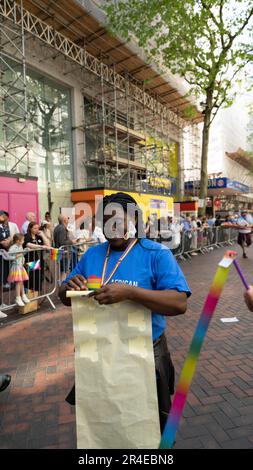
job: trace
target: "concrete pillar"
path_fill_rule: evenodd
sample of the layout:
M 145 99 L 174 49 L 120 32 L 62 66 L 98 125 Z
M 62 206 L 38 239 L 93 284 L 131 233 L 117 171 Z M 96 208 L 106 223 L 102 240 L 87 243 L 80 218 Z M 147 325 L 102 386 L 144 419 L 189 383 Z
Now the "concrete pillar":
M 84 127 L 84 115 L 83 96 L 79 88 L 73 88 L 71 93 L 72 97 L 71 101 L 72 109 L 72 125 L 73 159 L 73 189 L 78 189 L 83 188 L 87 186 L 87 172 L 85 166 L 85 162 L 86 158 L 85 153 L 85 135 L 83 125 Z

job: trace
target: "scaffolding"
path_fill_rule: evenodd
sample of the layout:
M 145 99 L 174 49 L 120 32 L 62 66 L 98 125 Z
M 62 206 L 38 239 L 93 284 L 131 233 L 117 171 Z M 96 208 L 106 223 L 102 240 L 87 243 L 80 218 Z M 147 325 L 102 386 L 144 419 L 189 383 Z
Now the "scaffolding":
M 3 31 L 1 38 L 1 62 L 5 65 L 1 74 L 1 103 L 0 130 L 3 129 L 3 143 L 1 148 L 4 153 L 6 162 L 11 156 L 16 159 L 11 168 L 14 172 L 20 169 L 21 162 L 24 174 L 29 174 L 28 131 L 25 60 L 25 38 L 38 40 L 46 52 L 40 60 L 47 60 L 45 56 L 52 57 L 52 49 L 54 58 L 58 55 L 65 58 L 70 67 L 66 73 L 78 73 L 82 78 L 84 121 L 77 127 L 83 130 L 84 142 L 84 164 L 87 171 L 87 187 L 107 186 L 138 191 L 159 192 L 170 194 L 177 177 L 176 172 L 182 170 L 183 136 L 185 128 L 191 128 L 188 122 L 159 101 L 158 97 L 146 92 L 144 83 L 138 82 L 128 74 L 120 75 L 113 66 L 108 66 L 99 58 L 92 56 L 85 48 L 78 45 L 29 11 L 23 8 L 22 3 L 9 0 L 0 0 L 0 18 L 7 29 L 16 34 L 15 41 Z M 15 55 L 13 50 L 14 46 L 19 50 L 16 55 L 17 71 L 13 70 L 12 84 L 6 81 L 9 56 L 12 60 Z M 11 113 L 6 112 L 5 97 L 17 101 L 16 93 L 18 83 L 19 113 L 13 104 Z M 5 135 L 14 118 L 16 131 L 14 140 Z M 176 170 L 171 167 L 176 155 L 178 166 Z M 18 153 L 12 145 L 15 139 L 19 146 Z M 13 45 L 6 49 L 7 42 Z M 6 164 L 6 170 L 11 167 Z
M 88 173 L 89 186 L 94 187 L 104 186 L 118 189 L 122 188 L 141 192 L 146 191 L 167 194 L 171 194 L 172 184 L 176 178 L 171 178 L 171 145 L 177 143 L 178 149 L 182 130 L 170 122 L 167 116 L 159 115 L 146 107 L 132 96 L 128 86 L 123 92 L 115 86 L 104 81 L 103 76 L 92 82 L 93 92 L 93 97 L 90 96 L 90 81 L 86 74 L 84 93 L 84 124 L 82 128 L 85 134 L 86 152 L 86 165 Z M 127 83 L 131 83 L 132 78 L 128 74 Z M 174 136 L 173 140 L 167 136 Z
M 20 27 L 18 27 L 8 21 L 5 17 L 1 17 L 0 40 L 0 155 L 2 163 L 0 169 L 1 171 L 13 173 L 29 174 L 28 127 L 27 95 L 26 78 L 25 43 L 23 19 L 23 9 L 21 3 L 19 14 Z
M 185 166 L 183 170 L 183 175 L 185 183 L 185 189 L 187 194 L 197 198 L 199 194 L 201 175 L 201 138 L 200 125 L 196 124 L 186 127 L 184 130 L 184 140 L 186 143 L 186 155 L 184 160 L 185 162 Z

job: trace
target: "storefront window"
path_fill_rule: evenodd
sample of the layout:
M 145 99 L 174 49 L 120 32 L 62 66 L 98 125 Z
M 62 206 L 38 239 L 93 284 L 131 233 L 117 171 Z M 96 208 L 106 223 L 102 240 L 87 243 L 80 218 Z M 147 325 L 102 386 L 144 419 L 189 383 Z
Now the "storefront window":
M 70 202 L 70 191 L 72 187 L 72 173 L 71 169 L 72 155 L 70 97 L 70 90 L 54 81 L 28 68 L 26 81 L 27 89 L 29 157 L 24 158 L 16 167 L 15 172 L 25 174 L 29 166 L 29 175 L 38 177 L 39 200 L 41 217 L 44 217 L 44 213 L 48 210 L 56 217 L 59 212 L 59 208 L 68 206 Z M 12 141 L 15 130 L 20 136 L 20 143 L 16 137 L 15 141 L 21 147 L 13 148 L 8 157 L 0 153 L 0 171 L 11 172 L 13 167 L 20 157 L 24 131 L 21 126 L 21 120 L 16 119 L 11 126 L 7 126 L 3 137 L 7 143 Z M 4 102 L 4 107 L 3 111 L 7 116 L 15 111 L 12 107 L 15 102 L 12 98 L 7 97 Z M 7 85 L 12 73 L 19 77 L 19 72 L 16 64 L 6 70 L 4 80 Z M 19 82 L 20 92 L 16 94 L 21 103 L 22 97 L 22 83 Z M 22 107 L 18 106 L 18 114 L 22 114 Z

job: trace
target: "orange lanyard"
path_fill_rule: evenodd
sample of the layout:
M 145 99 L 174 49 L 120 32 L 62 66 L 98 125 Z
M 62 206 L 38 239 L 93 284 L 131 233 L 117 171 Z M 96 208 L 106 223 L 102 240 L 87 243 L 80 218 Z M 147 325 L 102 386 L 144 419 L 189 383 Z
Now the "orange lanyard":
M 107 266 L 110 253 L 110 244 L 108 244 L 108 246 L 106 256 L 103 267 L 101 285 L 101 287 L 107 285 L 115 273 L 121 263 L 131 250 L 136 243 L 137 243 L 138 239 L 134 239 L 125 250 L 122 255 L 119 259 L 115 265 L 115 266 L 106 281 L 105 278 L 105 277 Z

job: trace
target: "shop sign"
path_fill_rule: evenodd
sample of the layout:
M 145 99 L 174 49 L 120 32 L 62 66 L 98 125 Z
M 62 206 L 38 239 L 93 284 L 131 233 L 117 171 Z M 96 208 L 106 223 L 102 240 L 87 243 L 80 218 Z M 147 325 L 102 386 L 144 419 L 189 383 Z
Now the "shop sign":
M 155 209 L 167 209 L 167 204 L 165 200 L 155 199 L 150 199 L 150 208 Z
M 213 178 L 208 180 L 208 189 L 213 189 L 218 188 L 216 189 L 227 188 L 231 188 L 244 193 L 249 193 L 249 186 L 246 185 L 237 181 L 224 177 L 220 178 Z M 195 189 L 199 189 L 200 187 L 200 181 L 189 181 L 185 183 L 185 189 L 187 190 Z

